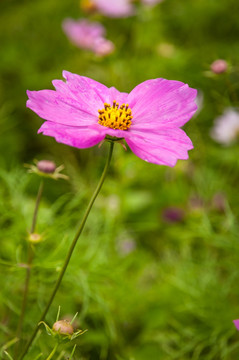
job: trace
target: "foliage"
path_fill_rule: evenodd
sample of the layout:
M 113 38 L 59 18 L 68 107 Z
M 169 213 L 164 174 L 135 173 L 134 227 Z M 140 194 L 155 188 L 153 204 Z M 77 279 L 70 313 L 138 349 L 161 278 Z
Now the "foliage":
M 239 173 L 238 144 L 223 148 L 208 136 L 215 117 L 223 113 L 224 107 L 238 106 L 239 86 L 238 12 L 239 3 L 233 0 L 200 0 L 188 1 L 167 0 L 152 8 L 139 6 L 137 16 L 123 19 L 109 19 L 98 15 L 93 18 L 102 22 L 107 29 L 107 36 L 116 46 L 116 53 L 101 59 L 70 44 L 60 28 L 64 18 L 85 16 L 80 9 L 78 1 L 30 0 L 21 1 L 11 0 L 1 3 L 0 26 L 1 41 L 0 128 L 1 139 L 0 146 L 0 270 L 0 356 L 4 359 L 14 358 L 15 337 L 22 298 L 27 256 L 27 238 L 40 179 L 34 174 L 28 174 L 23 164 L 32 163 L 34 159 L 53 159 L 57 165 L 64 164 L 69 181 L 45 179 L 36 232 L 43 234 L 43 241 L 35 246 L 27 312 L 24 324 L 24 342 L 28 339 L 37 321 L 62 265 L 64 257 L 104 165 L 108 144 L 85 150 L 78 150 L 56 143 L 54 139 L 36 134 L 41 122 L 34 113 L 25 108 L 25 89 L 35 90 L 49 88 L 51 79 L 60 78 L 63 69 L 93 78 L 109 86 L 115 85 L 120 91 L 129 91 L 137 84 L 147 79 L 161 77 L 183 81 L 200 90 L 203 95 L 202 110 L 187 124 L 186 129 L 195 146 L 188 161 L 181 161 L 172 169 L 143 162 L 117 144 L 109 176 L 91 213 L 59 291 L 46 319 L 47 324 L 53 324 L 59 304 L 66 317 L 79 312 L 77 328 L 89 330 L 74 341 L 76 348 L 73 359 L 130 360 L 160 359 L 165 360 L 235 360 L 239 352 L 239 337 L 231 320 L 239 318 L 239 280 L 238 203 L 237 188 Z M 25 359 L 47 358 L 55 344 L 43 329 Z M 228 61 L 231 70 L 224 74 L 208 76 L 211 62 L 220 57 Z M 183 217 L 179 222 L 165 221 L 164 211 L 168 206 L 183 209 Z M 58 359 L 67 359 L 72 352 L 72 345 L 58 349 Z

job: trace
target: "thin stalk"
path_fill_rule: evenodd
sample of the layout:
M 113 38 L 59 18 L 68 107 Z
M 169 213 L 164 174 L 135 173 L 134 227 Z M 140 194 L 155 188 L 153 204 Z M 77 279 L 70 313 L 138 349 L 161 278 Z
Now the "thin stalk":
M 32 334 L 32 335 L 19 359 L 20 360 L 24 358 L 28 351 L 30 347 L 38 332 L 39 326 L 38 324 L 44 320 L 53 301 L 58 290 L 66 270 L 77 242 L 84 228 L 87 219 L 93 205 L 100 191 L 106 177 L 112 156 L 114 146 L 114 142 L 110 142 L 110 148 L 107 160 L 102 174 L 98 184 L 91 198 L 83 218 L 78 229 L 70 247 L 66 257 L 62 268 L 54 288 L 46 306 Z
M 24 286 L 23 301 L 22 299 L 21 311 L 18 323 L 17 332 L 16 336 L 19 340 L 19 342 L 16 346 L 15 352 L 17 353 L 20 345 L 20 341 L 21 337 L 25 314 L 29 289 L 30 278 L 31 274 L 31 268 L 33 260 L 34 254 L 32 246 L 29 241 L 28 246 L 28 253 L 27 264 L 25 281 Z M 36 225 L 37 218 L 39 206 L 43 190 L 43 181 L 41 181 L 38 191 L 37 195 L 36 200 L 33 216 L 30 232 L 30 234 L 34 233 Z
M 38 211 L 41 198 L 43 190 L 43 181 L 41 181 L 38 192 L 36 200 L 36 202 L 33 216 L 31 229 L 30 232 L 31 234 L 34 233 L 36 224 Z
M 48 356 L 46 360 L 48 360 L 52 359 L 52 358 L 56 351 L 59 344 L 57 342 L 53 349 L 49 356 Z

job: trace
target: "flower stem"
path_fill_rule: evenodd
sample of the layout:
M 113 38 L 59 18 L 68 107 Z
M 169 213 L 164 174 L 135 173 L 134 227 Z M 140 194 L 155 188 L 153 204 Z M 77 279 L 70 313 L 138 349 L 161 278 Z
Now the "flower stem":
M 43 190 L 43 181 L 41 181 L 38 192 L 37 196 L 36 201 L 33 217 L 30 233 L 32 233 L 30 234 L 34 233 L 36 224 L 37 216 L 40 202 Z
M 32 335 L 27 344 L 22 354 L 19 359 L 20 360 L 24 358 L 37 334 L 39 328 L 38 325 L 40 322 L 44 321 L 45 318 L 51 305 L 58 290 L 66 270 L 77 242 L 82 232 L 87 219 L 93 205 L 100 191 L 106 177 L 112 156 L 114 144 L 113 140 L 110 144 L 110 148 L 107 160 L 102 174 L 98 184 L 91 198 L 83 218 L 78 229 L 70 247 L 66 257 L 62 268 L 54 288 L 46 306 L 34 330 Z
M 15 351 L 17 353 L 20 346 L 20 343 L 22 331 L 24 320 L 25 312 L 26 308 L 29 289 L 30 278 L 31 272 L 31 268 L 34 255 L 32 247 L 32 246 L 29 241 L 28 244 L 28 255 L 25 281 L 24 286 L 23 301 L 22 299 L 21 311 L 18 323 L 17 332 L 16 336 L 19 340 L 19 341 L 16 346 Z M 38 211 L 41 198 L 43 190 L 43 181 L 41 181 L 38 191 L 37 195 L 36 200 L 33 216 L 30 232 L 30 234 L 34 233 L 36 225 Z
M 59 344 L 57 343 L 56 343 L 52 351 L 49 356 L 48 356 L 46 360 L 48 360 L 52 359 L 52 358 L 56 351 Z

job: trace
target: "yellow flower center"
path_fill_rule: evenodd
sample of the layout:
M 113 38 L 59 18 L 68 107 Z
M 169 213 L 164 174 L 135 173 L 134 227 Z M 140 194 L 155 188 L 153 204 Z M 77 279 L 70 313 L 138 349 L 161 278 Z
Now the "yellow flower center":
M 104 103 L 104 109 L 100 110 L 98 110 L 99 114 L 99 119 L 98 123 L 101 125 L 114 129 L 127 130 L 131 125 L 132 121 L 132 114 L 131 110 L 128 106 L 128 104 L 122 104 L 119 108 L 119 105 L 114 99 L 112 107 L 109 103 Z

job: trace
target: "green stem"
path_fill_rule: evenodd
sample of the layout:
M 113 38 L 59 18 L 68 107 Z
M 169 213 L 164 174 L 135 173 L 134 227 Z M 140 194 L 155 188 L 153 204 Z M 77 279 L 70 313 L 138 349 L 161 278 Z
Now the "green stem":
M 48 360 L 52 359 L 52 358 L 56 351 L 59 344 L 57 342 L 53 349 L 49 356 L 48 356 L 46 360 Z
M 43 322 L 45 318 L 52 303 L 60 285 L 70 260 L 75 247 L 77 243 L 77 241 L 81 234 L 89 214 L 94 203 L 100 191 L 106 177 L 107 172 L 109 167 L 113 151 L 114 144 L 113 140 L 110 144 L 110 148 L 108 156 L 102 175 L 96 188 L 91 198 L 83 218 L 81 223 L 75 236 L 73 240 L 69 250 L 62 268 L 54 288 L 52 293 L 44 310 L 41 317 L 38 322 L 34 330 L 32 335 L 19 359 L 20 360 L 24 358 L 37 334 L 39 328 L 38 325 L 42 320 Z
M 29 241 L 28 244 L 28 254 L 27 265 L 25 281 L 24 286 L 23 301 L 22 299 L 21 311 L 18 323 L 17 332 L 16 336 L 19 340 L 18 344 L 16 346 L 15 351 L 16 355 L 20 346 L 20 342 L 24 320 L 27 303 L 28 294 L 29 290 L 29 286 L 31 273 L 31 268 L 33 260 L 34 255 L 32 247 L 32 246 Z M 43 190 L 43 181 L 41 181 L 38 191 L 37 195 L 36 200 L 33 216 L 31 227 L 30 234 L 34 233 L 36 225 L 37 218 L 39 206 Z
M 32 224 L 30 232 L 31 234 L 34 233 L 36 224 L 37 216 L 40 202 L 43 190 L 43 181 L 41 181 L 38 192 L 37 196 L 36 201 L 33 217 Z

